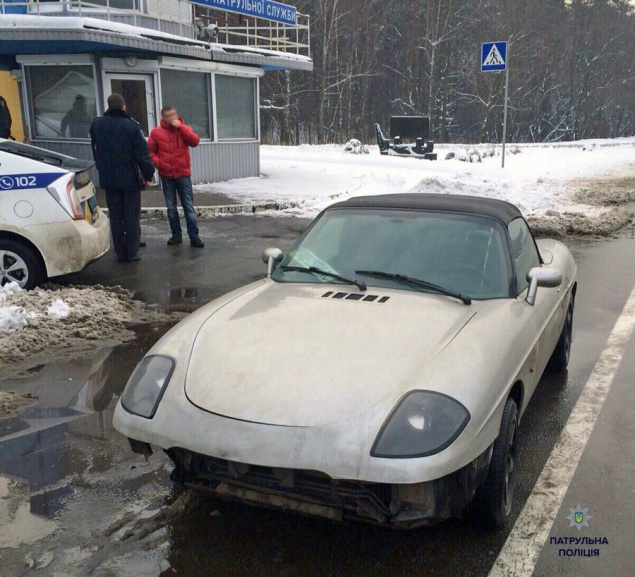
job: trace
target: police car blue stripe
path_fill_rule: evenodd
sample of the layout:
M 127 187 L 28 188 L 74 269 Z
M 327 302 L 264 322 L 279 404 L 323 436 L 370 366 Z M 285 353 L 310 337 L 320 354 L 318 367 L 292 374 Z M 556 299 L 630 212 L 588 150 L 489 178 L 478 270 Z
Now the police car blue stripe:
M 68 172 L 48 172 L 47 173 L 25 174 L 0 175 L 0 191 L 32 189 L 37 188 L 45 188 Z

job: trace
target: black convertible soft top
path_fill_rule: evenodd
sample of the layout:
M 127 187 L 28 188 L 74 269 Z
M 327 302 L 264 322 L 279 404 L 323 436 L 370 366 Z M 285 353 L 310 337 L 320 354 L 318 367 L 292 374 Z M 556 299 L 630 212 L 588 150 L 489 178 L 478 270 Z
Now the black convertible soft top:
M 342 208 L 396 209 L 465 213 L 492 217 L 501 221 L 506 225 L 522 215 L 518 208 L 510 203 L 495 199 L 463 195 L 416 193 L 404 193 L 400 194 L 388 194 L 384 195 L 355 197 L 333 205 L 328 209 Z

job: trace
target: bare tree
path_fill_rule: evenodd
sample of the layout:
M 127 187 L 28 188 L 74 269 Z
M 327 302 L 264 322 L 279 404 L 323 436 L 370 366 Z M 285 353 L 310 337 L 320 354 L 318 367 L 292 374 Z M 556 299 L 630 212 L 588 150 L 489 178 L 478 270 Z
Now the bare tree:
M 266 75 L 262 86 L 263 138 L 275 143 L 342 142 L 353 136 L 369 142 L 373 137 L 373 122 L 385 123 L 391 114 L 425 114 L 430 117 L 435 137 L 444 140 L 497 141 L 501 136 L 503 103 L 503 75 L 479 73 L 479 49 L 482 41 L 508 39 L 510 48 L 510 137 L 515 140 L 545 141 L 635 134 L 635 9 L 629 0 L 365 0 L 300 0 L 294 4 L 312 18 L 312 51 L 315 67 L 314 73 L 284 72 Z

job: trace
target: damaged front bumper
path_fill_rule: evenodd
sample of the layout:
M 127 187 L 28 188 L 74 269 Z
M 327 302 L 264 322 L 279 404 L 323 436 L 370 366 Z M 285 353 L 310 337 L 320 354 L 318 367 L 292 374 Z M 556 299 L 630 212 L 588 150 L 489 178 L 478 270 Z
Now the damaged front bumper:
M 287 510 L 338 521 L 353 520 L 369 522 L 401 528 L 411 528 L 431 525 L 453 517 L 461 517 L 474 496 L 475 491 L 485 480 L 491 454 L 491 447 L 468 465 L 443 478 L 416 484 L 387 484 L 335 479 L 318 472 L 255 466 L 218 459 L 178 448 L 165 451 L 176 466 L 171 476 L 173 481 L 191 488 L 210 492 L 220 497 L 256 505 Z

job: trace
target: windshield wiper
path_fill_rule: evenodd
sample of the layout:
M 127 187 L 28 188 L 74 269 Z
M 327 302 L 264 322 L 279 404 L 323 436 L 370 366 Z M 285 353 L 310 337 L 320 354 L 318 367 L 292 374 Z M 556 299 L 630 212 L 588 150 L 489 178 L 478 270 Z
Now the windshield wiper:
M 284 266 L 280 268 L 285 272 L 298 272 L 326 276 L 343 282 L 347 284 L 354 285 L 361 291 L 366 291 L 366 284 L 360 281 L 344 277 L 336 273 L 329 272 L 313 266 L 309 267 L 288 266 Z
M 437 285 L 421 279 L 412 278 L 408 276 L 395 273 L 390 273 L 378 271 L 364 270 L 358 270 L 354 273 L 366 276 L 381 279 L 391 280 L 400 283 L 429 289 L 442 294 L 453 297 L 460 300 L 466 305 L 470 305 L 473 301 L 470 297 L 443 287 Z

